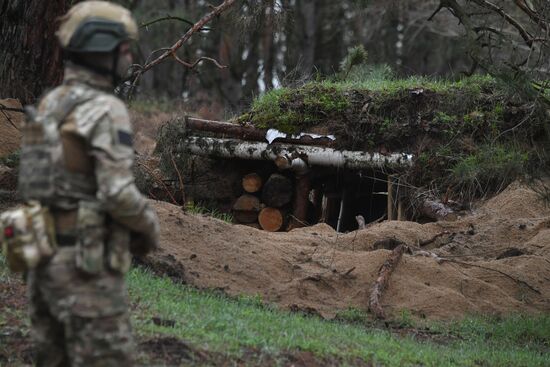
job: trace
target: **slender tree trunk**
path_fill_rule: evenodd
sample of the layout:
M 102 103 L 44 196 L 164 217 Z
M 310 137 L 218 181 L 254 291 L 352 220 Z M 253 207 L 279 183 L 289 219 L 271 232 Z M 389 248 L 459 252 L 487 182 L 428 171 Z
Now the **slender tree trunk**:
M 61 50 L 56 39 L 55 34 L 59 24 L 58 17 L 66 12 L 71 2 L 70 0 L 52 0 L 48 1 L 36 0 L 0 0 L 0 98 L 12 97 L 20 99 L 23 104 L 31 103 L 37 99 L 46 89 L 59 84 L 62 79 L 63 64 Z
M 303 24 L 302 54 L 303 56 L 301 68 L 302 72 L 302 75 L 308 75 L 312 72 L 315 61 L 317 19 L 316 2 L 312 0 L 302 0 L 300 10 L 300 14 L 302 18 Z
M 275 60 L 275 54 L 276 52 L 274 40 L 276 30 L 273 23 L 274 19 L 275 5 L 274 0 L 271 0 L 269 7 L 266 8 L 266 24 L 264 29 L 263 42 L 262 49 L 263 47 L 264 77 L 264 82 L 266 90 L 270 90 L 273 89 L 274 68 Z

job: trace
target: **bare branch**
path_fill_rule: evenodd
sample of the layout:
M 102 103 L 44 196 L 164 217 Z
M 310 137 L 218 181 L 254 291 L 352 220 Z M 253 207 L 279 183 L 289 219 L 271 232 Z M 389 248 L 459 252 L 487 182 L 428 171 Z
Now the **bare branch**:
M 161 22 L 174 20 L 182 22 L 192 26 L 194 25 L 194 23 L 184 18 L 175 16 L 167 15 L 166 16 L 158 18 L 148 22 L 140 24 L 140 28 L 146 28 L 151 25 Z M 199 31 L 208 31 L 211 29 L 207 27 L 202 27 Z
M 514 0 L 515 4 L 526 14 L 542 28 L 546 31 L 548 29 L 547 22 L 537 14 L 534 10 L 529 7 L 525 0 Z
M 216 65 L 219 69 L 223 69 L 228 67 L 224 65 L 222 65 L 216 60 L 212 58 L 208 57 L 201 57 L 194 62 L 193 63 L 189 63 L 184 61 L 176 55 L 175 51 L 172 55 L 177 62 L 191 69 L 193 69 L 202 61 L 209 61 Z
M 202 58 L 191 64 L 187 63 L 180 59 L 175 55 L 176 51 L 184 45 L 191 37 L 194 34 L 201 31 L 204 27 L 204 25 L 208 23 L 213 19 L 218 16 L 232 6 L 237 0 L 226 0 L 218 6 L 212 6 L 212 11 L 203 17 L 188 30 L 174 45 L 169 48 L 163 49 L 164 52 L 157 58 L 152 61 L 148 62 L 140 69 L 139 69 L 134 73 L 131 91 L 135 88 L 140 77 L 146 72 L 157 65 L 172 57 L 182 64 L 188 67 L 188 65 L 195 65 L 202 60 L 208 60 L 208 58 Z M 222 66 L 216 62 L 217 65 Z
M 493 11 L 500 15 L 504 19 L 510 24 L 517 29 L 521 36 L 524 40 L 527 45 L 531 47 L 533 43 L 533 36 L 527 32 L 521 24 L 514 18 L 505 12 L 504 9 L 488 1 L 484 0 L 471 0 L 480 6 Z

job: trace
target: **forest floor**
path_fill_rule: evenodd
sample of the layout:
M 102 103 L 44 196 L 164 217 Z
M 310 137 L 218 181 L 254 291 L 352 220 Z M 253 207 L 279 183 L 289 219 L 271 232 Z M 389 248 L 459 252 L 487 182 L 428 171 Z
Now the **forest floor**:
M 512 315 L 504 317 L 467 317 L 458 321 L 440 322 L 427 321 L 420 323 L 413 320 L 409 313 L 403 312 L 392 321 L 383 323 L 373 321 L 368 314 L 356 309 L 349 309 L 328 320 L 299 312 L 287 312 L 263 303 L 259 297 L 244 296 L 230 297 L 218 291 L 197 289 L 165 277 L 160 277 L 138 266 L 128 274 L 132 319 L 137 347 L 137 366 L 337 366 L 546 366 L 550 355 L 550 315 Z M 34 360 L 26 312 L 27 303 L 23 281 L 8 274 L 4 263 L 0 261 L 0 366 L 30 366 Z
M 152 201 L 161 219 L 161 249 L 141 261 L 127 276 L 131 303 L 131 312 L 138 348 L 137 359 L 140 365 L 291 366 L 547 366 L 550 359 L 550 210 L 533 189 L 515 182 L 500 194 L 478 205 L 470 212 L 455 221 L 421 224 L 414 222 L 385 221 L 361 230 L 342 234 L 323 224 L 282 233 L 270 233 L 187 212 L 177 205 Z M 25 286 L 19 278 L 9 274 L 0 257 L 0 365 L 32 365 L 34 353 L 30 342 Z M 381 302 L 389 318 L 386 322 L 375 321 L 367 311 L 367 299 L 378 272 L 396 242 L 405 243 L 413 251 L 404 255 L 394 272 Z M 171 117 L 168 113 L 133 111 L 136 122 L 136 144 L 140 154 L 151 155 L 155 146 L 155 133 L 159 125 Z M 1 181 L 3 189 L 15 190 L 12 175 L 7 174 L 8 184 Z M 16 168 L 15 156 L 4 162 L 6 170 Z M 418 256 L 419 248 L 440 258 Z

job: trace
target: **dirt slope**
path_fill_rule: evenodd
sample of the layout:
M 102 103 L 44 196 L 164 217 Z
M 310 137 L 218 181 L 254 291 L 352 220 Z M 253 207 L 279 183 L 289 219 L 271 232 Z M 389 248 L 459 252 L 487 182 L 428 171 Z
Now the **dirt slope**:
M 379 240 L 394 238 L 412 245 L 448 231 L 426 248 L 450 259 L 472 263 L 482 268 L 447 262 L 439 263 L 432 258 L 405 255 L 393 275 L 382 303 L 389 315 L 398 315 L 401 310 L 409 310 L 414 316 L 436 319 L 448 319 L 471 313 L 550 312 L 550 210 L 543 205 L 534 192 L 515 183 L 498 196 L 487 202 L 470 215 L 455 222 L 420 224 L 409 222 L 383 222 L 367 229 L 342 235 L 323 224 L 286 233 L 269 233 L 243 226 L 230 224 L 210 218 L 185 214 L 177 207 L 161 202 L 154 203 L 162 222 L 162 241 L 160 250 L 145 261 L 158 271 L 183 278 L 188 283 L 199 287 L 220 289 L 231 295 L 244 294 L 260 294 L 264 300 L 278 304 L 284 308 L 300 309 L 330 317 L 351 306 L 366 310 L 368 294 L 381 265 L 389 254 L 389 249 L 373 249 Z
M 20 112 L 9 111 L 5 110 L 0 110 L 0 158 L 10 154 L 19 149 L 20 139 L 20 134 L 19 130 L 24 118 L 24 114 Z M 14 99 L 0 99 L 0 105 L 9 108 L 20 109 L 22 107 L 19 101 Z

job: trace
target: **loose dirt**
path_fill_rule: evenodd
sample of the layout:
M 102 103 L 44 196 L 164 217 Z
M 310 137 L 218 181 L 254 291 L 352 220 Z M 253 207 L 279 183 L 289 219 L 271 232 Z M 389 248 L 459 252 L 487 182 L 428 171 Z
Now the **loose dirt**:
M 24 114 L 21 112 L 9 111 L 0 109 L 0 158 L 10 154 L 19 149 L 21 135 L 19 130 L 24 119 Z M 0 99 L 0 106 L 13 109 L 20 109 L 22 107 L 19 101 L 14 99 Z
M 145 259 L 145 263 L 158 272 L 180 278 L 193 286 L 223 290 L 229 295 L 258 294 L 267 302 L 278 304 L 283 308 L 314 313 L 330 318 L 350 307 L 367 309 L 367 299 L 380 267 L 391 252 L 379 244 L 396 242 L 387 239 L 401 240 L 412 247 L 437 235 L 442 235 L 423 249 L 458 262 L 439 262 L 432 258 L 406 254 L 396 268 L 381 302 L 387 314 L 397 316 L 404 310 L 419 318 L 440 319 L 458 318 L 468 314 L 503 314 L 517 312 L 550 312 L 550 211 L 533 191 L 516 183 L 472 212 L 456 221 L 423 224 L 393 221 L 380 223 L 366 229 L 340 235 L 327 225 L 321 224 L 285 233 L 270 233 L 239 225 L 234 225 L 212 218 L 186 214 L 178 207 L 162 202 L 154 203 L 161 221 L 161 245 L 159 250 Z

